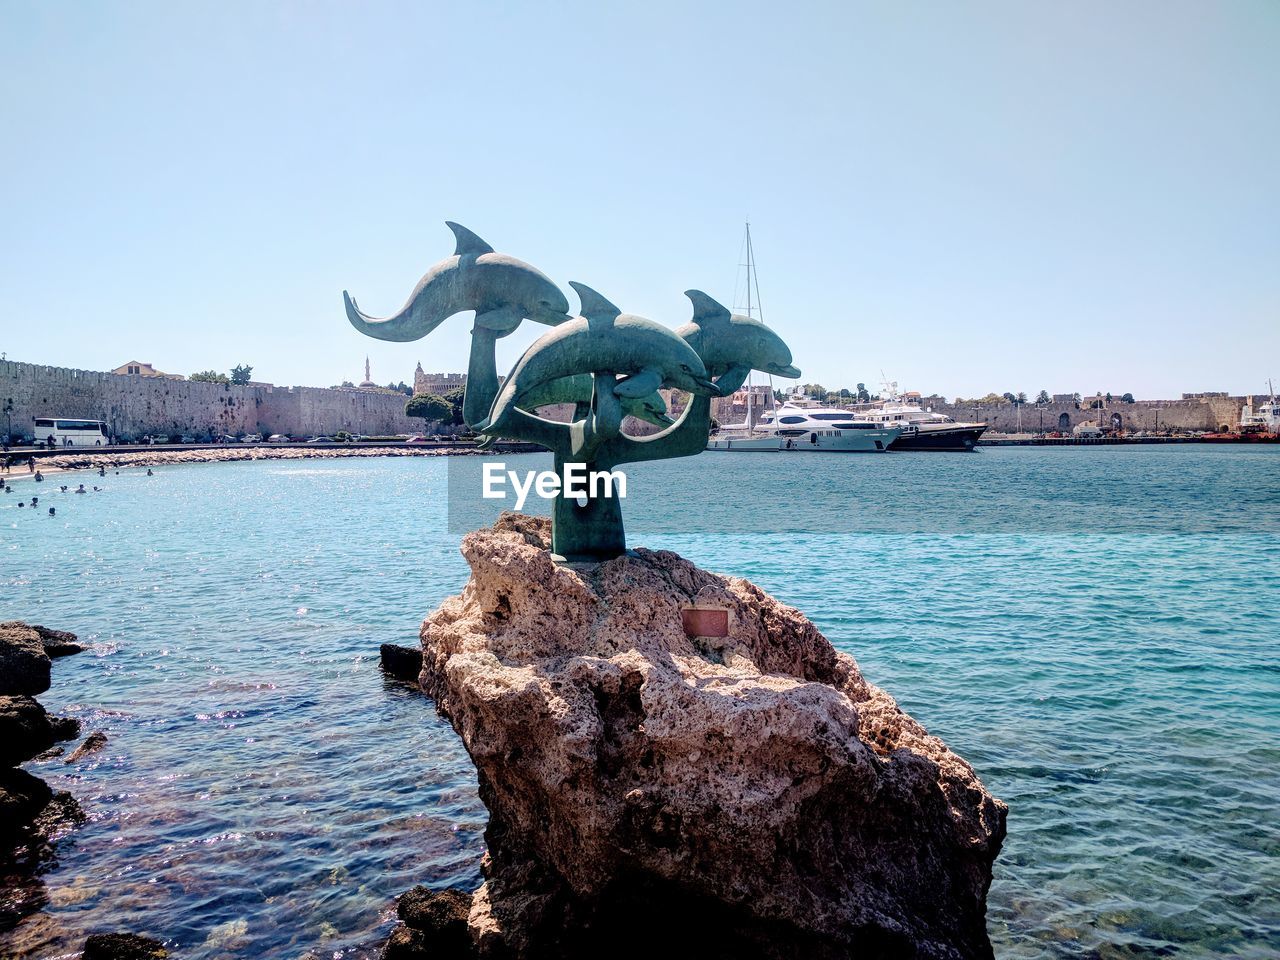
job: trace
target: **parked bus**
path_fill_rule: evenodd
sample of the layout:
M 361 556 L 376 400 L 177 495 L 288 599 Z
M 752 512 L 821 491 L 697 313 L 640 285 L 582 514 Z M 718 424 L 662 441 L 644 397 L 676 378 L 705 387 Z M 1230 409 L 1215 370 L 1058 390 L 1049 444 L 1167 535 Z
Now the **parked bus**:
M 59 447 L 86 446 L 103 446 L 109 444 L 109 436 L 106 425 L 103 421 L 60 418 L 37 418 L 35 422 L 34 437 L 37 446 L 46 447 L 51 445 Z

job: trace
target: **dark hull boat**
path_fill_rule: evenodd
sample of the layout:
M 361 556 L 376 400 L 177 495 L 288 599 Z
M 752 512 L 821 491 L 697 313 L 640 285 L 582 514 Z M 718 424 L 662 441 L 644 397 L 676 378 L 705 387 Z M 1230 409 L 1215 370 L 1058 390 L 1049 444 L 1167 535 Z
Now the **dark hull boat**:
M 971 423 L 961 424 L 948 423 L 932 425 L 928 424 L 917 424 L 914 430 L 909 429 L 899 436 L 888 448 L 892 451 L 940 451 L 957 452 L 974 450 L 982 433 L 986 431 L 988 425 Z

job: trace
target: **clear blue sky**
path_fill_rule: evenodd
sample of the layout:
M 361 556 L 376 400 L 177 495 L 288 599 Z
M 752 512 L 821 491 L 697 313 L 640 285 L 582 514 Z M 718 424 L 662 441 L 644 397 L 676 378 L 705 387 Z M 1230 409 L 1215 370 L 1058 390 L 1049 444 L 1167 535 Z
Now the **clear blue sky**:
M 580 279 L 631 311 L 676 326 L 688 318 L 687 287 L 732 299 L 744 218 L 752 219 L 767 319 L 789 342 L 806 377 L 830 386 L 877 383 L 882 369 L 906 388 L 968 396 L 989 391 L 1129 391 L 1146 398 L 1193 390 L 1257 391 L 1280 372 L 1280 3 L 1259 2 L 745 3 L 49 3 L 5 1 L 0 8 L 4 137 L 0 347 L 9 358 L 103 370 L 135 358 L 180 374 L 248 362 L 264 381 L 326 385 L 360 378 L 366 351 L 378 381 L 409 379 L 416 361 L 429 370 L 464 370 L 469 320 L 459 316 L 416 344 L 383 344 L 358 335 L 343 318 L 342 288 L 377 316 L 397 310 L 426 267 L 453 252 L 444 219 L 460 220 L 501 250 L 531 261 L 563 286 Z M 505 342 L 507 363 L 544 328 L 529 323 Z

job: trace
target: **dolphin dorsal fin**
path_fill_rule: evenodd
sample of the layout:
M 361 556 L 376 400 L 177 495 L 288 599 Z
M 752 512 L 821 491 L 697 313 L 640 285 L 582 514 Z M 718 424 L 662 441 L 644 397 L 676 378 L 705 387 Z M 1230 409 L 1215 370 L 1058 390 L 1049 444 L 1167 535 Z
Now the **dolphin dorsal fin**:
M 568 282 L 580 298 L 580 315 L 590 320 L 612 320 L 621 314 L 621 310 L 596 291 L 584 284 L 574 281 Z
M 728 320 L 731 316 L 730 311 L 717 301 L 700 290 L 693 289 L 685 291 L 685 295 L 691 300 L 694 309 L 693 322 L 701 324 L 709 320 Z
M 480 255 L 494 252 L 494 248 L 474 233 L 465 227 L 455 222 L 446 221 L 446 225 L 451 229 L 457 239 L 455 255 L 461 256 L 468 255 Z

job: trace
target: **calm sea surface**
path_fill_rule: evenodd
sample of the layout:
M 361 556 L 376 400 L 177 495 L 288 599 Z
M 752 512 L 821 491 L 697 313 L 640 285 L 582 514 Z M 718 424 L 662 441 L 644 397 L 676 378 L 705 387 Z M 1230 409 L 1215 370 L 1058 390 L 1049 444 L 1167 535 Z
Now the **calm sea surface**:
M 745 576 L 806 613 L 909 711 L 974 764 L 990 789 L 1010 805 L 1009 832 L 990 896 L 989 926 L 998 957 L 1275 957 L 1280 955 L 1280 449 L 1199 447 L 991 449 L 970 455 L 713 454 L 633 469 L 626 512 L 632 544 L 674 548 L 710 570 Z M 0 497 L 0 619 L 22 618 L 77 632 L 94 650 L 57 662 L 45 704 L 109 735 L 104 751 L 72 767 L 54 759 L 28 768 L 79 798 L 91 820 L 60 843 L 56 861 L 25 894 L 45 906 L 0 936 L 0 955 L 51 957 L 70 953 L 90 930 L 127 929 L 163 937 L 187 957 L 369 956 L 391 926 L 394 896 L 415 883 L 477 885 L 485 815 L 465 752 L 422 695 L 384 679 L 376 662 L 380 642 L 414 644 L 420 619 L 468 576 L 445 518 L 449 467 L 441 458 L 216 464 L 80 477 L 105 489 L 83 496 L 58 493 L 56 480 Z M 542 466 L 544 458 L 511 458 L 509 466 Z M 15 506 L 38 491 L 40 511 Z

